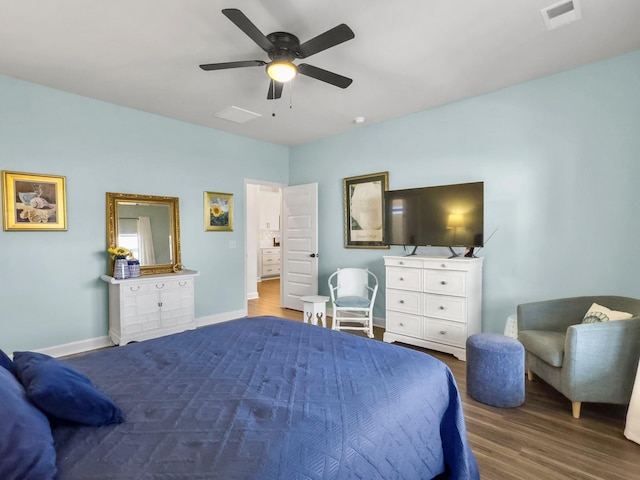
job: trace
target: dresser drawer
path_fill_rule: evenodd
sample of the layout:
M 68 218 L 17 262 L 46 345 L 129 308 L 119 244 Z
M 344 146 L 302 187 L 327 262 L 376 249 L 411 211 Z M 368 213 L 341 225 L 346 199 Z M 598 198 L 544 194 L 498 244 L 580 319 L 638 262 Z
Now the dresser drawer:
M 391 267 L 387 267 L 386 272 L 387 288 L 401 289 L 405 290 L 422 291 L 422 270 L 413 268 Z
M 265 264 L 280 263 L 280 252 L 278 251 L 279 252 L 269 253 L 263 253 L 262 258 L 262 263 Z
M 421 312 L 422 293 L 418 292 L 392 289 L 387 289 L 386 302 L 386 308 L 389 310 L 397 311 L 415 314 L 419 315 Z
M 466 339 L 466 325 L 464 324 L 428 318 L 426 320 L 426 329 L 425 336 L 427 339 L 460 347 L 465 347 Z
M 403 313 L 387 311 L 386 326 L 386 331 L 414 337 L 418 338 L 422 338 L 422 318 L 418 316 Z
M 429 259 L 425 259 L 423 263 L 424 268 L 427 269 L 455 271 L 469 271 L 471 267 L 471 263 L 465 259 L 457 258 L 453 259 L 441 258 L 439 259 L 433 258 Z
M 428 269 L 424 271 L 424 291 L 429 292 L 463 296 L 466 296 L 466 273 L 459 271 L 440 271 Z
M 155 289 L 161 291 L 172 290 L 191 289 L 193 285 L 193 278 L 184 278 L 178 280 L 162 281 L 154 282 L 153 287 L 154 285 Z
M 262 276 L 279 275 L 280 273 L 280 265 L 268 265 L 262 267 Z
M 425 294 L 424 301 L 424 314 L 429 316 L 461 322 L 466 322 L 466 298 L 429 294 Z
M 385 264 L 387 267 L 392 266 L 407 267 L 421 269 L 423 268 L 423 261 L 421 258 L 399 257 L 385 257 Z
M 126 296 L 138 295 L 140 294 L 147 293 L 151 291 L 152 284 L 147 282 L 145 283 L 124 283 L 120 285 L 120 291 L 121 295 Z

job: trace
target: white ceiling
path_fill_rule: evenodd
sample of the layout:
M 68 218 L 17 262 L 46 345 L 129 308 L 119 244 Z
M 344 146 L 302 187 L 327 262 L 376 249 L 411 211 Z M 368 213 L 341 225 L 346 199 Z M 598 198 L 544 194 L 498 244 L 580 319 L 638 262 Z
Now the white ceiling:
M 358 115 L 366 118 L 364 126 L 501 88 L 627 52 L 640 49 L 640 0 L 581 0 L 582 19 L 558 29 L 547 31 L 540 10 L 558 0 L 302 0 L 221 1 L 211 0 L 0 0 L 0 74 L 104 101 L 282 145 L 296 145 L 360 127 L 352 121 Z M 239 8 L 265 35 L 274 31 L 288 31 L 305 41 L 343 22 L 355 32 L 354 39 L 308 58 L 303 62 L 353 78 L 353 84 L 344 90 L 300 74 L 278 100 L 266 100 L 269 81 L 262 67 L 204 72 L 198 64 L 243 60 L 269 60 L 261 49 L 220 12 L 224 8 Z M 214 113 L 232 105 L 262 115 L 257 119 L 241 125 L 214 117 Z

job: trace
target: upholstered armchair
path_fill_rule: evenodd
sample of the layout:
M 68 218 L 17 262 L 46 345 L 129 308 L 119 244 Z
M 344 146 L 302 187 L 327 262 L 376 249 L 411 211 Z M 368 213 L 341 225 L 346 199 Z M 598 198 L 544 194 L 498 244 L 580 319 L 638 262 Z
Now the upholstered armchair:
M 582 402 L 629 404 L 640 354 L 640 299 L 615 296 L 592 296 L 559 299 L 522 304 L 517 306 L 518 338 L 525 348 L 525 365 L 528 379 L 532 380 L 534 373 L 572 401 L 572 416 L 579 419 Z M 594 303 L 615 311 L 614 313 L 626 312 L 632 314 L 630 319 L 606 321 L 606 318 L 592 318 L 593 323 L 583 323 L 583 319 Z

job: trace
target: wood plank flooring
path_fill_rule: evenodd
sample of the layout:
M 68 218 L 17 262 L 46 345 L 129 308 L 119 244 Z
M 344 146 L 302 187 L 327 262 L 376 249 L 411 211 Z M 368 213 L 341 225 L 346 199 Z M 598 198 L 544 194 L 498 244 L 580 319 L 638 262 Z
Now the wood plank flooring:
M 584 480 L 640 480 L 640 445 L 626 439 L 623 435 L 627 407 L 587 403 L 583 404 L 580 420 L 571 416 L 571 404 L 566 398 L 537 378 L 526 384 L 526 401 L 521 407 L 509 409 L 494 408 L 475 401 L 466 394 L 466 364 L 450 355 L 406 345 L 401 345 L 432 355 L 449 365 L 456 379 L 461 395 L 470 444 L 478 462 L 482 480 L 550 480 L 561 479 Z M 258 283 L 259 299 L 249 301 L 249 316 L 273 315 L 302 322 L 302 312 L 279 308 L 279 280 L 275 279 Z M 375 327 L 375 340 L 382 340 L 383 329 Z

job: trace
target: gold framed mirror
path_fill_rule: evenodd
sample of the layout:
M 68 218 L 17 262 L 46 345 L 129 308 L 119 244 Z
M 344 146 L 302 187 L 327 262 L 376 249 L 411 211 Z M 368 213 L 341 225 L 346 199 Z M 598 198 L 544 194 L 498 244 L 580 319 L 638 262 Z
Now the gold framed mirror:
M 107 236 L 107 248 L 123 247 L 131 251 L 136 259 L 140 261 L 141 274 L 145 275 L 176 272 L 182 270 L 180 246 L 179 201 L 178 197 L 155 196 L 106 192 Z

